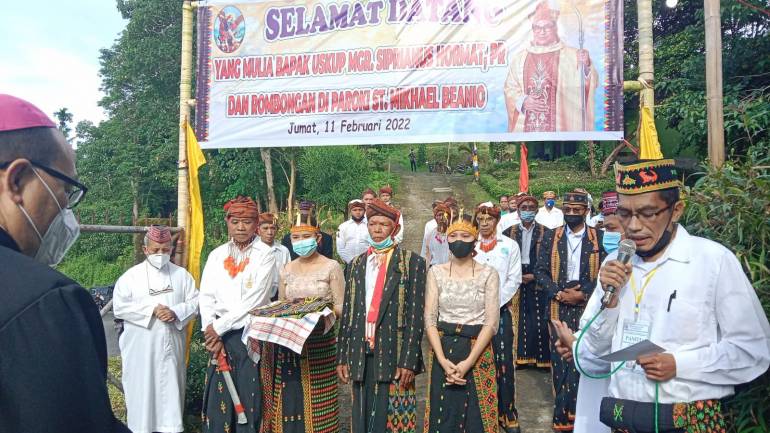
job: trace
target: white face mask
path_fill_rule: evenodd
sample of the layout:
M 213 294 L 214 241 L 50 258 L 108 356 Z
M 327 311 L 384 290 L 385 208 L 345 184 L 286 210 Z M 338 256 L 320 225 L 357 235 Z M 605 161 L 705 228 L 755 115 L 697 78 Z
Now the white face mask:
M 44 186 L 59 208 L 59 213 L 54 217 L 44 235 L 41 234 L 26 210 L 23 206 L 18 205 L 40 240 L 40 244 L 34 259 L 43 264 L 51 266 L 55 266 L 59 264 L 66 254 L 69 249 L 75 242 L 79 236 L 80 232 L 80 226 L 71 209 L 66 209 L 61 207 L 55 195 L 47 184 L 40 176 L 35 169 L 32 170 Z
M 147 255 L 147 262 L 152 266 L 158 269 L 160 269 L 167 265 L 170 261 L 170 254 L 153 254 L 151 255 Z

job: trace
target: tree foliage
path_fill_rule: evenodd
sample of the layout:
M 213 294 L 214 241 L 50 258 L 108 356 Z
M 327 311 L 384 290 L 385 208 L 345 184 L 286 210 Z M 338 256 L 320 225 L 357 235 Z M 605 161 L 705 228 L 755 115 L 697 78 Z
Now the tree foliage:
M 674 156 L 688 147 L 698 156 L 707 155 L 707 138 L 704 13 L 702 0 L 681 0 L 675 9 L 665 8 L 663 0 L 654 0 L 656 117 L 665 119 L 670 127 L 676 129 L 681 135 L 680 147 L 674 150 Z M 725 125 L 725 141 L 730 153 L 744 156 L 749 147 L 759 142 L 770 144 L 770 113 L 767 102 L 767 90 L 770 85 L 770 17 L 746 6 L 735 0 L 726 0 L 721 3 L 723 82 Z M 634 1 L 627 5 L 625 18 L 626 80 L 636 77 L 636 9 Z M 632 97 L 627 100 L 628 104 L 638 104 L 638 100 Z

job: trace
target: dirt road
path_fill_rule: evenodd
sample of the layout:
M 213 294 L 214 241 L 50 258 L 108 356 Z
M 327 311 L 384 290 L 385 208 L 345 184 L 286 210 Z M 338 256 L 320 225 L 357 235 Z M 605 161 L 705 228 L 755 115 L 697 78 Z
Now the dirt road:
M 412 251 L 420 251 L 425 222 L 432 218 L 431 205 L 434 199 L 444 199 L 451 194 L 469 210 L 474 204 L 465 188 L 470 178 L 466 176 L 455 175 L 451 176 L 419 172 L 420 173 L 403 172 L 401 176 L 400 191 L 395 192 L 394 201 L 402 210 L 405 221 L 404 246 Z M 522 433 L 550 433 L 553 401 L 551 387 L 550 374 L 544 371 L 527 369 L 517 371 L 517 407 L 520 417 Z M 422 431 L 422 426 L 427 388 L 427 374 L 422 374 L 417 377 L 418 403 L 418 431 Z M 341 418 L 343 422 L 343 432 L 349 432 L 350 408 L 350 392 L 342 388 L 341 402 Z M 427 357 L 428 350 L 427 341 L 423 341 L 423 351 Z

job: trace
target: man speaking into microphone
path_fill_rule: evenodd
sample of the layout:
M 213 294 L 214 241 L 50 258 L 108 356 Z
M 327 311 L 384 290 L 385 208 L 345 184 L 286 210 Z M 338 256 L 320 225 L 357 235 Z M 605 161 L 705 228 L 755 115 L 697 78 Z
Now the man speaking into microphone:
M 611 254 L 600 271 L 599 286 L 583 317 L 592 317 L 599 311 L 605 288 L 617 288 L 598 317 L 588 329 L 582 342 L 588 352 L 599 357 L 647 339 L 664 349 L 664 353 L 642 355 L 634 362 L 626 362 L 610 379 L 609 396 L 602 401 L 600 420 L 617 431 L 655 432 L 656 418 L 660 432 L 708 431 L 721 432 L 726 430 L 720 400 L 734 393 L 734 385 L 750 381 L 766 371 L 770 363 L 770 326 L 754 290 L 733 253 L 718 243 L 691 235 L 678 222 L 685 209 L 681 200 L 679 176 L 673 160 L 653 160 L 625 166 L 615 164 L 616 186 L 619 197 L 617 215 L 628 239 L 635 243 L 636 253 L 626 265 L 617 260 L 617 253 Z

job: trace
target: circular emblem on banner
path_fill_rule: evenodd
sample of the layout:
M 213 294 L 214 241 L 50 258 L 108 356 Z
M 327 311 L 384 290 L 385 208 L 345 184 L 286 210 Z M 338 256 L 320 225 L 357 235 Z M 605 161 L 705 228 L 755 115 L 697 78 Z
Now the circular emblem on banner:
M 231 53 L 235 51 L 240 47 L 245 35 L 245 21 L 242 13 L 236 6 L 225 6 L 218 14 L 215 19 L 213 29 L 213 34 L 214 40 L 217 46 L 222 52 Z

